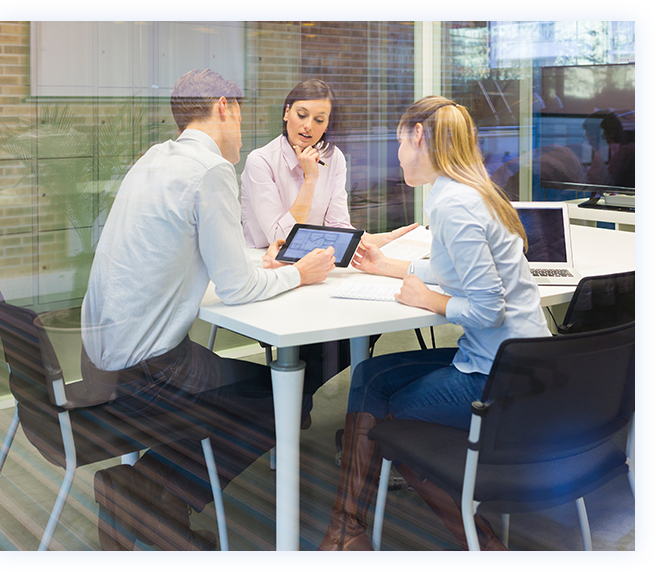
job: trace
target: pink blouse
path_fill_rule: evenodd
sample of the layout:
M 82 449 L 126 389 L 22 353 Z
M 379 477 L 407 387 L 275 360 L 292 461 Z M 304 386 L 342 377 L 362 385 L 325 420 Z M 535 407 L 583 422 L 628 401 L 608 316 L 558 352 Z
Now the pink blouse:
M 242 203 L 242 220 L 246 246 L 252 248 L 260 248 L 267 247 L 279 238 L 286 238 L 296 221 L 289 211 L 297 196 L 304 181 L 304 174 L 295 153 L 285 136 L 281 135 L 263 147 L 252 151 L 247 157 L 244 170 L 241 177 Z M 307 224 L 347 228 L 351 228 L 346 187 L 346 162 L 343 154 L 338 148 L 331 146 L 333 151 L 330 156 L 322 157 L 328 166 L 319 166 L 319 175 L 314 194 L 312 205 L 307 220 Z

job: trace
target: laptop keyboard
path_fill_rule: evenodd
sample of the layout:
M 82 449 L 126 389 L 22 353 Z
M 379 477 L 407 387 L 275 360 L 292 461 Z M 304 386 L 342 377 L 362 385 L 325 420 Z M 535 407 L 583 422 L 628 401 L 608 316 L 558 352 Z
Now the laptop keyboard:
M 542 269 L 532 268 L 531 272 L 533 276 L 559 277 L 574 277 L 567 269 Z

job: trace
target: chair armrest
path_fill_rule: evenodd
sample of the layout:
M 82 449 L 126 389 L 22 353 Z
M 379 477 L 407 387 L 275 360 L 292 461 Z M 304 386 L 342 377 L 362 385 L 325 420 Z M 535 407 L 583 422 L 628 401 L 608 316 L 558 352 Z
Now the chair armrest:
M 46 385 L 51 403 L 65 409 L 67 404 L 66 390 L 64 382 L 62 370 L 59 368 L 51 368 L 46 366 L 45 376 L 46 380 Z
M 42 318 L 46 314 L 35 317 L 34 322 L 39 339 L 41 359 L 43 366 L 43 371 L 49 398 L 52 404 L 67 410 L 98 405 L 111 401 L 116 398 L 116 389 L 118 376 L 116 372 L 96 372 L 92 375 L 88 375 L 81 381 L 76 381 L 72 383 L 65 383 L 63 373 L 57 356 L 49 337 L 47 329 L 44 325 Z

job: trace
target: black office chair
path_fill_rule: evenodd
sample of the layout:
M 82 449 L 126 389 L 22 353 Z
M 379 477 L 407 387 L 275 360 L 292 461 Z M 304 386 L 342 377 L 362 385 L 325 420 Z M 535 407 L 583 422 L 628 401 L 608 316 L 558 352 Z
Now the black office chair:
M 392 420 L 381 423 L 370 431 L 369 438 L 380 442 L 385 460 L 380 483 L 385 483 L 392 460 L 399 461 L 460 500 L 468 544 L 471 550 L 480 550 L 474 517 L 480 506 L 504 514 L 537 511 L 576 500 L 585 548 L 591 551 L 591 537 L 583 497 L 621 474 L 632 473 L 632 459 L 611 439 L 632 421 L 634 409 L 634 360 L 635 324 L 631 323 L 607 330 L 566 336 L 507 340 L 499 348 L 481 399 L 473 403 L 470 431 L 415 420 Z M 380 487 L 373 531 L 373 547 L 380 549 L 386 487 Z M 503 521 L 502 539 L 507 546 L 508 516 Z
M 214 497 L 221 549 L 228 550 L 227 531 L 219 477 L 209 436 L 203 428 L 191 424 L 183 415 L 172 413 L 133 423 L 111 412 L 107 406 L 67 408 L 67 393 L 75 384 L 68 385 L 65 381 L 56 355 L 40 317 L 34 311 L 6 303 L 0 292 L 0 334 L 9 371 L 10 388 L 16 402 L 14 414 L 0 452 L 0 467 L 1 471 L 19 425 L 23 428 L 26 437 L 48 461 L 65 469 L 65 475 L 40 543 L 39 550 L 48 550 L 78 467 L 104 460 L 124 456 L 124 460 L 136 460 L 139 451 L 157 445 L 173 443 L 185 436 L 201 441 Z M 99 535 L 103 549 L 121 549 L 106 527 L 107 516 L 100 504 Z
M 584 277 L 578 284 L 568 308 L 562 324 L 557 327 L 559 334 L 570 334 L 604 329 L 635 321 L 635 271 L 606 275 Z

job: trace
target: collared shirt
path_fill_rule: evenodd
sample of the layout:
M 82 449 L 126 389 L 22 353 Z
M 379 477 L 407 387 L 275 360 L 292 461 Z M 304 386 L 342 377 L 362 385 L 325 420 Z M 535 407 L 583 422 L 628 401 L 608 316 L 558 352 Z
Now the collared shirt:
M 285 136 L 281 135 L 263 147 L 253 151 L 248 155 L 241 178 L 242 188 L 242 217 L 245 240 L 248 247 L 262 248 L 267 247 L 279 238 L 286 238 L 296 221 L 289 211 L 297 197 L 304 180 L 304 173 L 296 155 Z M 346 188 L 346 163 L 343 153 L 332 145 L 333 152 L 325 160 L 327 166 L 319 165 L 319 175 L 315 188 L 312 204 L 306 224 L 351 228 Z
M 462 326 L 465 334 L 458 340 L 459 349 L 453 361 L 455 367 L 465 373 L 478 372 L 488 375 L 498 347 L 503 341 L 510 338 L 551 336 L 540 303 L 540 294 L 523 252 L 523 241 L 519 236 L 512 234 L 492 215 L 477 190 L 444 177 L 438 177 L 424 205 L 424 212 L 429 217 L 432 236 L 430 260 L 414 261 L 414 274 L 426 283 L 439 284 L 450 297 L 446 309 L 446 318 L 452 323 Z
M 217 295 L 228 305 L 265 299 L 300 285 L 300 275 L 293 265 L 271 271 L 256 267 L 246 253 L 241 225 L 237 181 L 233 165 L 222 157 L 219 148 L 209 135 L 199 130 L 185 130 L 178 139 L 153 146 L 131 169 L 122 183 L 99 241 L 82 310 L 83 342 L 90 359 L 101 370 L 114 370 L 126 368 L 175 348 L 183 339 L 194 322 L 210 279 L 215 283 Z

